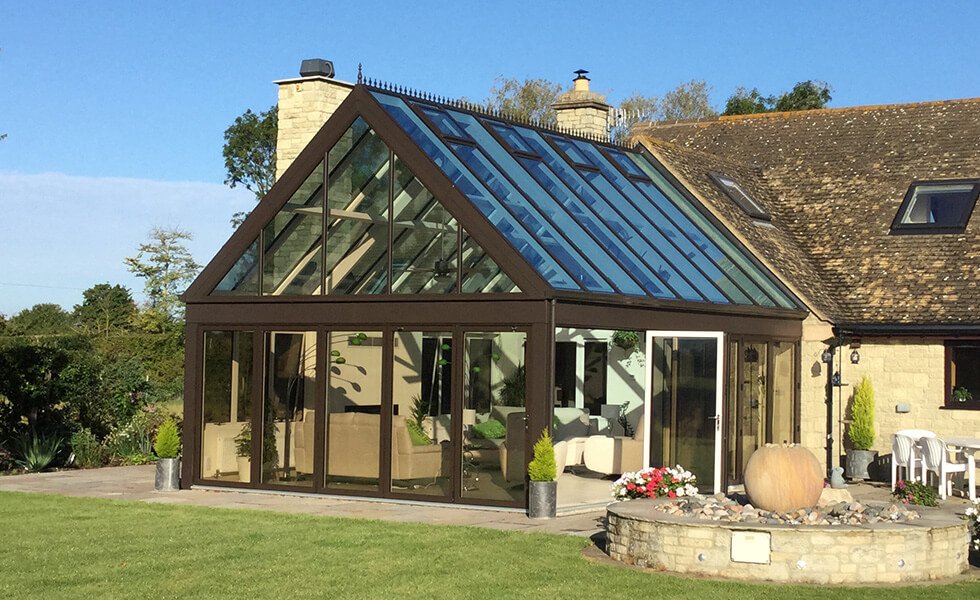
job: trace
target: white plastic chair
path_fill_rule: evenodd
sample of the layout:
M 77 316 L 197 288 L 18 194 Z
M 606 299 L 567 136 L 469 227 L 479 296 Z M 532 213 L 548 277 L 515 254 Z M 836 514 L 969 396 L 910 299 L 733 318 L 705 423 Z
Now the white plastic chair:
M 921 467 L 921 459 L 915 449 L 915 441 L 910 436 L 895 433 L 892 438 L 891 475 L 891 485 L 893 490 L 898 480 L 897 477 L 897 472 L 899 468 L 905 469 L 905 477 L 914 481 L 919 477 L 919 471 Z
M 931 471 L 936 473 L 939 479 L 939 491 L 941 499 L 945 499 L 952 491 L 952 474 L 961 472 L 965 474 L 969 487 L 969 496 L 971 501 L 976 499 L 974 472 L 975 462 L 972 454 L 966 454 L 966 462 L 954 462 L 949 460 L 949 451 L 945 442 L 938 437 L 922 438 L 921 443 L 923 448 L 922 477 L 923 482 L 927 482 L 927 474 Z M 962 455 L 958 451 L 957 456 Z
M 918 442 L 920 439 L 937 437 L 935 433 L 927 430 L 915 429 L 907 429 L 896 432 L 896 435 L 903 435 L 912 438 L 913 442 Z

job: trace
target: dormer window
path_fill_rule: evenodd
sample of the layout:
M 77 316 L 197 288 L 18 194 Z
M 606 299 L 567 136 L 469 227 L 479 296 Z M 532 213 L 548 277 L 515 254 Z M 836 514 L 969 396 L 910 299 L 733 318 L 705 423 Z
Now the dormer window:
M 744 211 L 752 218 L 761 221 L 771 221 L 771 216 L 761 204 L 745 191 L 739 183 L 729 176 L 718 173 L 708 173 L 709 176 L 720 189 Z
M 912 183 L 904 199 L 892 224 L 892 233 L 903 234 L 926 234 L 957 233 L 964 232 L 980 192 L 980 180 L 975 179 L 964 180 L 930 181 L 916 181 Z

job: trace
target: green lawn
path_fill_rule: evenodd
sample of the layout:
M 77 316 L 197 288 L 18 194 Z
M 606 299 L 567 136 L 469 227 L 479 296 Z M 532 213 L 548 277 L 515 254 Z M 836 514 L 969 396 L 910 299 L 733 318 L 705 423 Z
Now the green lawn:
M 923 588 L 852 589 L 753 585 L 698 580 L 587 562 L 580 555 L 587 540 L 568 536 L 517 533 L 473 528 L 422 525 L 241 510 L 165 505 L 6 492 L 0 493 L 0 598 L 250 598 L 445 598 L 449 599 L 532 598 L 560 599 L 647 598 L 669 599 L 760 598 L 826 599 L 839 598 L 980 598 L 980 583 Z

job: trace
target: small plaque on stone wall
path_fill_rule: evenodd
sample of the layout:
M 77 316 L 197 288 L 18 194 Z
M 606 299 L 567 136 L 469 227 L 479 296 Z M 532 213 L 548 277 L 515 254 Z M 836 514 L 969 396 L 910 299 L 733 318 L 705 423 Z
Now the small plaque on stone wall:
M 766 564 L 770 564 L 770 534 L 765 532 L 751 531 L 733 531 L 731 539 L 731 561 L 736 562 Z

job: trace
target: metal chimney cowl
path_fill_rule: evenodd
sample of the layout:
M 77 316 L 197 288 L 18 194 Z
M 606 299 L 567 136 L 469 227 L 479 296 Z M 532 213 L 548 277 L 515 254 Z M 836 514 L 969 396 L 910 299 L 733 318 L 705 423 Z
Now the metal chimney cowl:
M 333 78 L 335 74 L 333 62 L 322 59 L 306 59 L 301 62 L 300 75 L 303 77 L 322 76 L 328 78 Z

